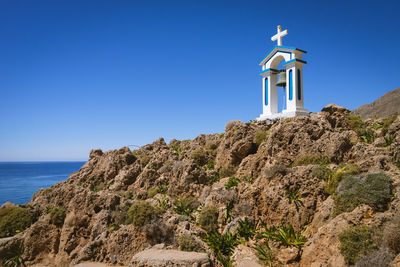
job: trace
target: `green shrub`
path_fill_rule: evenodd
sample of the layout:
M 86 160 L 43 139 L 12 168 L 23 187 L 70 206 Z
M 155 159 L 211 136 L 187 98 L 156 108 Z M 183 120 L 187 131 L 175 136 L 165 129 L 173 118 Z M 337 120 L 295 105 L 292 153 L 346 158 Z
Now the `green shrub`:
M 365 123 L 362 121 L 360 117 L 355 115 L 349 114 L 348 113 L 347 119 L 347 123 L 349 128 L 354 131 L 357 132 L 365 127 Z
M 208 162 L 204 167 L 205 170 L 214 170 L 215 166 L 215 162 L 210 160 Z
M 227 232 L 224 234 L 220 234 L 217 232 L 211 232 L 202 237 L 203 240 L 210 248 L 215 254 L 217 259 L 224 267 L 231 266 L 233 261 L 230 258 L 234 250 L 239 243 L 237 236 L 238 235 Z
M 120 225 L 126 225 L 132 223 L 132 220 L 129 218 L 128 211 L 130 207 L 130 205 L 128 204 L 123 204 L 125 205 L 121 205 L 117 206 L 115 210 L 111 212 L 111 219 L 113 223 Z
M 189 251 L 187 252 L 194 251 L 199 251 L 201 250 L 201 246 L 199 243 L 192 235 L 188 234 L 184 234 L 180 236 L 179 236 L 177 240 L 179 247 L 182 251 Z
M 209 141 L 206 146 L 208 150 L 216 150 L 218 148 L 218 144 L 214 141 Z
M 256 132 L 254 139 L 254 143 L 258 145 L 257 146 L 261 145 L 266 140 L 267 132 L 265 131 L 260 131 Z
M 150 162 L 151 158 L 149 156 L 145 155 L 144 155 L 140 157 L 140 162 L 142 167 L 144 167 Z
M 231 201 L 227 201 L 226 204 L 224 216 L 225 222 L 226 224 L 230 222 L 232 218 L 232 212 L 234 207 L 234 203 L 232 199 Z
M 219 173 L 214 173 L 214 175 L 205 183 L 208 184 L 212 184 L 219 181 L 220 180 L 219 175 Z
M 383 146 L 386 147 L 390 147 L 393 142 L 394 142 L 395 138 L 395 136 L 391 135 L 387 136 L 389 137 L 384 137 L 384 141 Z
M 116 231 L 120 229 L 120 227 L 118 224 L 114 223 L 111 223 L 113 224 L 110 224 L 108 228 L 111 233 L 114 233 L 112 232 Z
M 289 202 L 293 204 L 293 202 L 296 206 L 300 205 L 303 205 L 303 203 L 299 195 L 298 190 L 293 190 L 295 191 L 290 190 L 286 190 L 286 196 L 289 201 Z
M 163 194 L 161 199 L 157 199 L 157 201 L 159 205 L 161 210 L 164 211 L 169 208 L 169 202 L 167 198 L 167 194 L 165 193 Z
M 24 230 L 29 227 L 32 222 L 32 217 L 26 208 L 18 207 L 8 207 L 0 209 L 0 238 L 5 237 L 12 236 Z
M 238 185 L 239 185 L 240 181 L 241 182 L 239 178 L 233 176 L 231 177 L 230 177 L 226 183 L 224 185 L 225 188 L 228 189 L 229 189 Z
M 211 206 L 205 206 L 201 211 L 199 215 L 198 222 L 199 225 L 208 232 L 216 231 L 218 228 L 218 208 L 214 206 L 210 205 Z
M 358 206 L 362 204 L 366 204 L 372 207 L 376 211 L 381 211 L 385 210 L 387 205 L 390 201 L 392 196 L 392 179 L 384 173 L 371 173 L 360 177 L 350 176 L 346 176 L 338 186 L 338 192 L 336 196 L 334 196 L 335 206 L 334 214 L 337 215 L 341 213 L 351 211 Z
M 268 245 L 269 244 L 264 243 L 254 247 L 254 249 L 258 258 L 265 266 L 272 267 L 275 259 L 274 255 L 273 255 L 271 250 Z
M 219 177 L 223 178 L 231 176 L 235 174 L 237 169 L 234 166 L 228 165 L 224 167 L 222 167 L 219 171 Z
M 334 171 L 330 177 L 329 177 L 327 182 L 324 186 L 324 189 L 327 194 L 333 194 L 335 191 L 337 186 L 342 179 L 347 176 L 357 174 L 361 171 L 360 170 L 359 166 L 355 164 L 347 164 Z
M 135 203 L 129 208 L 128 213 L 128 222 L 132 222 L 134 226 L 142 226 L 148 223 L 158 215 L 158 210 L 149 203 L 145 201 L 142 200 Z
M 368 128 L 366 123 L 363 122 L 359 116 L 354 116 L 356 115 L 349 114 L 347 118 L 347 123 L 350 129 L 357 133 L 357 134 L 361 139 L 363 142 L 368 143 L 370 144 L 374 142 L 376 135 L 376 134 L 374 130 L 374 125 L 372 128 Z
M 197 164 L 201 166 L 205 164 L 207 162 L 207 158 L 205 153 L 203 149 L 196 149 L 191 152 L 190 158 L 194 160 Z
M 149 188 L 146 192 L 147 198 L 153 198 L 158 192 L 158 188 L 156 187 L 153 187 Z
M 319 165 L 315 167 L 314 167 L 312 171 L 312 175 L 316 177 L 325 181 L 328 181 L 331 177 L 333 173 L 331 169 L 330 169 L 324 165 Z
M 0 261 L 0 266 L 7 267 L 16 267 L 25 266 L 22 256 L 23 252 L 23 244 L 21 241 L 17 241 L 8 247 L 8 249 L 2 251 Z
M 280 227 L 277 230 L 276 234 L 272 236 L 272 240 L 279 242 L 284 245 L 289 246 L 300 246 L 304 245 L 307 241 L 306 237 L 303 236 L 303 233 L 296 233 L 292 225 L 291 225 L 286 226 L 284 225 Z
M 59 227 L 61 227 L 64 223 L 65 218 L 66 216 L 66 212 L 67 212 L 65 208 L 60 206 L 56 206 L 58 207 L 47 207 L 47 211 L 50 215 L 50 223 L 51 223 Z
M 252 176 L 244 176 L 240 178 L 242 179 L 241 180 L 247 183 L 252 184 L 253 184 L 254 180 L 254 177 Z
M 189 217 L 193 217 L 192 216 L 193 211 L 195 211 L 199 205 L 198 201 L 195 198 L 191 197 L 182 197 L 184 198 L 179 198 L 175 199 L 174 204 L 174 211 L 179 214 L 181 215 L 185 215 Z
M 389 127 L 396 119 L 398 115 L 399 114 L 395 114 L 393 115 L 386 117 L 388 118 L 383 119 L 382 124 L 382 133 L 384 136 L 387 132 Z
M 329 163 L 329 161 L 328 157 L 322 155 L 316 154 L 310 154 L 306 155 L 303 155 L 297 158 L 292 164 L 293 167 L 297 166 L 314 165 L 320 164 L 325 164 Z
M 374 142 L 375 141 L 376 133 L 373 129 L 367 128 L 363 129 L 358 132 L 359 137 L 361 138 L 363 142 L 370 144 Z
M 354 226 L 342 231 L 339 235 L 340 244 L 339 248 L 341 253 L 344 257 L 345 261 L 349 264 L 354 264 L 365 255 L 370 251 L 376 248 L 376 245 L 373 238 L 373 234 L 374 234 L 372 230 L 364 226 Z
M 292 225 L 282 225 L 279 227 L 272 226 L 270 227 L 263 223 L 263 225 L 264 231 L 257 234 L 258 239 L 263 238 L 267 240 L 272 240 L 281 243 L 282 245 L 289 246 L 300 246 L 304 245 L 307 241 L 307 238 L 302 235 L 304 231 L 300 233 L 296 233 Z
M 239 219 L 241 220 L 238 221 L 239 227 L 238 225 L 237 231 L 238 235 L 248 241 L 254 237 L 256 233 L 255 225 L 254 223 L 249 221 L 247 217 L 246 216 L 244 220 Z
M 106 184 L 103 182 L 100 183 L 91 188 L 93 190 L 91 191 L 98 192 L 102 190 L 106 187 Z
M 175 154 L 179 156 L 180 155 L 181 155 L 183 151 L 181 147 L 179 145 L 175 145 L 171 147 L 171 149 Z

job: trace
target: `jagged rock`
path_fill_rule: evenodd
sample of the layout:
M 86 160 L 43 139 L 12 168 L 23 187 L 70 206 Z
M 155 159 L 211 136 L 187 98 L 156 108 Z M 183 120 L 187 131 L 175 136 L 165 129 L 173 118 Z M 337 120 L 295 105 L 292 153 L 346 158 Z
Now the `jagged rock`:
M 1 238 L 0 241 L 0 259 L 6 258 L 7 256 L 8 255 L 14 253 L 17 248 L 18 250 L 18 248 L 23 241 L 23 237 L 22 234 L 19 234 L 11 237 Z
M 24 240 L 24 260 L 29 264 L 42 264 L 46 266 L 65 266 L 88 262 L 98 262 L 122 265 L 139 264 L 140 259 L 132 261 L 132 255 L 157 255 L 152 260 L 164 262 L 163 254 L 176 259 L 187 252 L 178 251 L 179 246 L 178 237 L 191 236 L 199 251 L 207 251 L 210 256 L 199 254 L 211 265 L 216 265 L 216 258 L 200 237 L 206 231 L 198 225 L 199 210 L 204 206 L 215 205 L 218 210 L 218 229 L 220 233 L 237 230 L 239 219 L 247 218 L 261 230 L 261 221 L 268 226 L 286 224 L 292 225 L 297 233 L 307 228 L 305 234 L 309 241 L 303 248 L 296 249 L 279 244 L 270 244 L 276 258 L 288 266 L 346 266 L 338 248 L 338 233 L 350 225 L 366 223 L 382 228 L 400 211 L 400 170 L 395 164 L 400 161 L 400 117 L 387 128 L 385 135 L 382 130 L 377 130 L 377 142 L 370 144 L 363 143 L 355 131 L 350 129 L 348 123 L 349 110 L 335 105 L 328 105 L 321 112 L 305 117 L 298 117 L 267 122 L 228 122 L 224 134 L 200 135 L 192 140 L 173 140 L 168 144 L 161 138 L 150 144 L 132 151 L 127 147 L 110 151 L 92 150 L 88 161 L 78 172 L 71 174 L 67 180 L 36 192 L 26 207 L 32 214 L 35 222 L 19 237 Z M 335 207 L 334 199 L 325 192 L 326 178 L 317 177 L 313 173 L 319 162 L 310 162 L 294 166 L 299 157 L 320 156 L 330 161 L 328 167 L 333 170 L 339 170 L 343 164 L 358 164 L 362 173 L 383 172 L 392 177 L 394 190 L 393 198 L 387 209 L 371 214 L 368 207 L 360 206 L 352 211 L 332 218 L 332 214 Z M 133 226 L 130 221 L 132 217 L 145 215 L 131 214 L 130 206 L 143 200 L 155 207 L 150 220 L 141 225 Z M 253 251 L 248 245 L 236 248 L 234 258 L 242 265 L 258 264 Z M 196 204 L 191 216 L 177 214 L 176 200 L 193 197 Z M 49 209 L 60 205 L 66 209 L 66 217 L 63 225 L 57 226 L 50 223 Z M 393 142 L 389 149 L 382 146 L 390 136 Z M 165 243 L 165 247 L 146 249 L 157 243 Z M 232 176 L 238 178 L 238 184 L 229 185 Z M 375 120 L 364 122 L 372 130 Z M 367 222 L 363 218 L 365 212 L 371 217 Z M 265 136 L 265 140 L 258 139 L 256 144 L 256 136 Z M 297 195 L 291 200 L 289 194 Z
M 135 267 L 150 266 L 159 267 L 176 266 L 199 267 L 210 267 L 210 261 L 208 255 L 205 253 L 191 252 L 187 252 L 175 250 L 168 250 L 159 248 L 154 248 L 148 249 L 134 255 L 131 261 L 130 267 Z
M 232 256 L 232 260 L 233 258 L 234 260 L 233 266 L 238 267 L 262 267 L 263 265 L 259 263 L 258 257 L 255 254 L 251 248 L 245 246 L 240 244 L 235 250 Z
M 284 264 L 289 264 L 295 261 L 299 258 L 300 253 L 300 249 L 297 247 L 286 247 L 288 248 L 283 248 L 278 250 L 277 257 L 278 261 Z
M 357 225 L 362 221 L 364 217 L 371 209 L 368 205 L 363 205 L 350 212 L 339 215 L 331 220 L 329 222 L 318 228 L 317 232 L 313 235 L 305 245 L 303 249 L 303 252 L 300 263 L 301 266 L 347 266 L 345 261 L 339 250 L 339 241 L 338 234 L 342 231 L 353 225 Z

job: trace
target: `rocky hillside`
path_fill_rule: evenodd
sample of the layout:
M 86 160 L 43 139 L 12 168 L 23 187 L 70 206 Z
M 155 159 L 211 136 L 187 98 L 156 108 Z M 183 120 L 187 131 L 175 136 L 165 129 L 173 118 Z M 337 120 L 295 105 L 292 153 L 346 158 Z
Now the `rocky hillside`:
M 372 103 L 363 105 L 354 110 L 353 113 L 354 114 L 361 117 L 362 119 L 373 118 L 375 117 L 380 118 L 384 118 L 390 116 L 394 114 L 400 114 L 400 88 L 389 92 L 384 95 L 373 102 Z
M 363 121 L 344 108 L 329 104 L 321 112 L 308 116 L 267 122 L 228 122 L 224 133 L 199 136 L 193 140 L 173 140 L 168 144 L 161 138 L 153 143 L 132 151 L 128 148 L 104 152 L 100 150 L 91 151 L 89 160 L 78 172 L 71 174 L 68 180 L 37 192 L 29 203 L 18 206 L 7 202 L 0 210 L 0 252 L 3 264 L 22 261 L 29 266 L 69 266 L 87 261 L 126 266 L 373 266 L 400 266 L 400 168 L 400 117 Z

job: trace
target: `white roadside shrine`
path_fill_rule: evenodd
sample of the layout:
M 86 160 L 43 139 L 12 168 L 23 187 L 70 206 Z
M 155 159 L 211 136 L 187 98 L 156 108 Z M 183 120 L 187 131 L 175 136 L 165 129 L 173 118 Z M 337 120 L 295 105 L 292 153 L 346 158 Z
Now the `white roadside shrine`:
M 287 30 L 282 31 L 281 26 L 277 26 L 277 34 L 270 39 L 273 41 L 277 41 L 277 43 L 259 65 L 262 66 L 262 70 L 259 74 L 262 76 L 263 88 L 262 92 L 263 98 L 262 102 L 263 112 L 257 119 L 258 121 L 270 119 L 284 118 L 298 116 L 309 116 L 308 110 L 304 108 L 303 85 L 303 72 L 302 68 L 306 63 L 306 61 L 302 60 L 302 56 L 306 51 L 297 48 L 285 46 L 282 45 L 282 37 L 288 34 Z M 285 94 L 285 99 L 286 107 L 283 107 L 282 112 L 278 112 L 278 86 L 286 87 Z M 278 67 L 282 60 L 285 61 L 283 70 L 278 70 Z

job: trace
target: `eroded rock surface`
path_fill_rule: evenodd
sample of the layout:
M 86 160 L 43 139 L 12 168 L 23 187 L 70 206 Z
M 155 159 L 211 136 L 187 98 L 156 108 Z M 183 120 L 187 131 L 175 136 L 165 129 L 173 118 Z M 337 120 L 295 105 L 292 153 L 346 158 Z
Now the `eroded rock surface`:
M 271 243 L 274 259 L 287 266 L 347 266 L 339 248 L 338 233 L 351 226 L 364 224 L 384 228 L 400 210 L 399 188 L 400 170 L 395 164 L 400 164 L 400 118 L 395 119 L 384 131 L 374 120 L 367 121 L 365 127 L 373 129 L 375 136 L 373 142 L 365 142 L 356 130 L 351 128 L 348 119 L 350 110 L 334 105 L 329 105 L 320 112 L 306 117 L 298 117 L 267 122 L 247 122 L 233 121 L 227 124 L 223 134 L 201 135 L 192 140 L 173 140 L 168 144 L 161 138 L 152 143 L 132 151 L 127 147 L 111 151 L 91 150 L 88 162 L 66 180 L 46 189 L 39 190 L 25 207 L 33 214 L 33 224 L 17 237 L 24 242 L 23 258 L 27 265 L 40 264 L 44 266 L 65 266 L 88 262 L 99 262 L 112 265 L 135 266 L 149 265 L 156 266 L 203 266 L 217 264 L 216 257 L 200 237 L 206 233 L 198 223 L 201 208 L 214 205 L 217 209 L 217 228 L 220 233 L 237 231 L 240 220 L 246 218 L 255 224 L 259 232 L 263 223 L 269 226 L 292 225 L 296 233 L 304 232 L 309 241 L 303 246 L 293 246 Z M 383 172 L 393 179 L 393 196 L 386 210 L 373 211 L 367 206 L 359 206 L 352 211 L 335 216 L 334 193 L 331 197 L 326 191 L 327 179 L 316 176 L 313 171 L 319 164 L 315 159 L 324 159 L 323 165 L 332 170 L 339 170 L 348 163 L 358 165 L 361 175 L 373 172 Z M 237 266 L 258 266 L 259 262 L 254 248 L 259 242 L 237 246 L 232 258 Z M 149 203 L 154 209 L 148 219 L 144 219 L 141 225 L 132 223 L 136 216 L 130 216 L 130 207 L 144 202 Z M 52 223 L 50 211 L 53 207 L 65 207 L 65 218 L 59 226 Z M 192 214 L 178 213 L 177 200 L 194 198 Z M 182 252 L 179 238 L 184 235 L 193 236 L 188 245 L 195 252 Z M 0 239 L 0 254 L 5 250 L 10 239 Z M 164 242 L 166 248 L 148 248 Z M 309 159 L 303 162 L 299 163 L 301 158 Z M 236 185 L 232 177 L 239 179 Z

